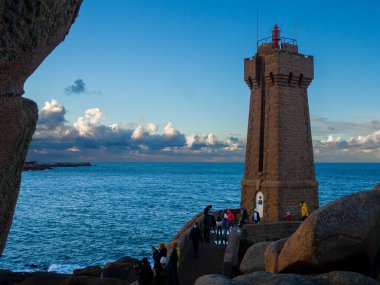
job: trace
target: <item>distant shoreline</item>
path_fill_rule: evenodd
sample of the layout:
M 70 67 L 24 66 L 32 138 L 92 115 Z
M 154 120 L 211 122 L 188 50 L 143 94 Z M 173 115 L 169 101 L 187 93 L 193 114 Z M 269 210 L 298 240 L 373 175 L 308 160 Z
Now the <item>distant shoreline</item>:
M 29 162 L 25 162 L 23 167 L 23 171 L 33 171 L 44 170 L 48 170 L 59 167 L 78 167 L 87 166 L 91 166 L 93 165 L 88 162 L 74 163 L 66 163 L 60 162 L 49 164 L 39 164 L 39 163 L 35 161 L 31 161 Z

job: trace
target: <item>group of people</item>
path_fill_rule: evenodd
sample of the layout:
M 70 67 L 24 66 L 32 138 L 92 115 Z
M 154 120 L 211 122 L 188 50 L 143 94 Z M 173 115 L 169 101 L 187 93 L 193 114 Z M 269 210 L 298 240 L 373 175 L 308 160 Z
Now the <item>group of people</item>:
M 190 232 L 190 236 L 189 237 L 192 243 L 193 247 L 193 253 L 194 257 L 199 257 L 199 242 L 203 242 L 210 243 L 210 237 L 212 232 L 216 234 L 216 239 L 222 243 L 227 241 L 228 234 L 231 232 L 231 228 L 235 222 L 235 217 L 233 213 L 229 210 L 223 211 L 218 211 L 216 216 L 212 211 L 212 205 L 205 206 L 204 212 L 203 227 L 203 238 L 201 233 L 200 225 L 198 221 L 194 224 Z
M 135 266 L 135 270 L 138 277 L 138 281 L 140 285 L 179 285 L 178 271 L 177 270 L 179 264 L 180 258 L 180 249 L 176 241 L 173 241 L 170 253 L 168 258 L 168 250 L 164 243 L 160 242 L 158 246 L 158 249 L 153 246 L 151 250 L 153 255 L 153 260 L 154 264 L 152 269 L 150 263 L 146 257 L 143 258 L 141 264 Z
M 248 217 L 248 212 L 246 208 L 244 207 L 241 211 L 241 217 L 239 221 L 238 226 L 241 227 L 249 222 Z M 252 213 L 252 222 L 256 224 L 260 222 L 260 215 L 257 209 L 255 208 Z
M 159 242 L 158 249 L 152 247 L 153 260 L 154 262 L 153 271 L 147 258 L 145 256 L 139 265 L 135 267 L 136 273 L 138 276 L 139 285 L 179 285 L 178 270 L 180 259 L 180 249 L 176 241 L 173 241 L 171 251 L 168 258 L 168 250 L 163 242 Z M 199 257 L 199 242 L 203 242 L 210 243 L 210 234 L 212 230 L 216 235 L 216 239 L 222 243 L 227 241 L 228 235 L 231 231 L 231 227 L 235 224 L 235 216 L 229 209 L 225 211 L 219 210 L 216 216 L 212 211 L 212 205 L 207 205 L 204 210 L 203 231 L 203 238 L 201 232 L 200 225 L 197 220 L 191 229 L 189 237 L 193 246 L 193 252 L 195 257 Z M 242 208 L 238 224 L 240 227 L 249 222 L 248 212 L 246 208 Z M 300 202 L 301 211 L 302 221 L 308 217 L 308 209 L 305 201 Z M 256 224 L 260 222 L 261 218 L 257 208 L 252 213 L 252 222 Z M 291 213 L 287 212 L 287 219 L 291 221 Z

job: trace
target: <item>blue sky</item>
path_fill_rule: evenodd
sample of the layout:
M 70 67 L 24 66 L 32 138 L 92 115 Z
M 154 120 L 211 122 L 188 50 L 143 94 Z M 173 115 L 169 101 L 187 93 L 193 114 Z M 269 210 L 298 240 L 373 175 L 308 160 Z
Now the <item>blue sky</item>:
M 274 24 L 278 23 L 283 36 L 297 39 L 301 53 L 314 55 L 315 61 L 315 78 L 308 90 L 316 161 L 380 161 L 380 136 L 379 89 L 376 76 L 380 73 L 380 32 L 378 24 L 380 5 L 377 1 L 361 1 L 360 5 L 350 1 L 250 1 L 197 0 L 193 1 L 97 0 L 85 0 L 76 21 L 64 42 L 48 57 L 28 80 L 25 86 L 25 96 L 36 101 L 39 106 L 41 120 L 28 158 L 42 160 L 159 161 L 243 161 L 248 113 L 249 91 L 243 79 L 243 59 L 256 53 L 256 11 L 259 10 L 259 38 L 270 36 Z

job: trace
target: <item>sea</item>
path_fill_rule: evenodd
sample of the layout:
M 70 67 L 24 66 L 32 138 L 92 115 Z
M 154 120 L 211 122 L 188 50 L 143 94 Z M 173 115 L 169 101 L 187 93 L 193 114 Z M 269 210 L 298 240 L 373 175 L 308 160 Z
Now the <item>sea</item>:
M 0 259 L 0 268 L 15 271 L 51 271 L 70 273 L 75 269 L 93 265 L 102 266 L 106 263 L 127 256 L 139 258 L 151 256 L 151 246 L 157 246 L 160 241 L 168 242 L 186 222 L 207 205 L 212 204 L 214 209 L 238 208 L 240 201 L 241 182 L 244 167 L 244 163 L 95 163 L 90 167 L 57 168 L 43 171 L 30 171 L 22 173 L 22 184 L 12 226 L 4 252 Z M 322 206 L 341 197 L 358 191 L 369 190 L 380 181 L 380 163 L 316 163 L 316 176 L 320 184 L 319 189 L 320 206 Z

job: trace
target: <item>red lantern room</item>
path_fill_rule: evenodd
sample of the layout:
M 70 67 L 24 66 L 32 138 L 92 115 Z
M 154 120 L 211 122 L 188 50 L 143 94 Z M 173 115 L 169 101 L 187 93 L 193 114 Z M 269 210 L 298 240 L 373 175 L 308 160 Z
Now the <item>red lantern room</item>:
M 274 45 L 274 48 L 279 48 L 279 42 L 281 38 L 280 35 L 280 31 L 277 24 L 276 23 L 272 32 L 272 41 Z

